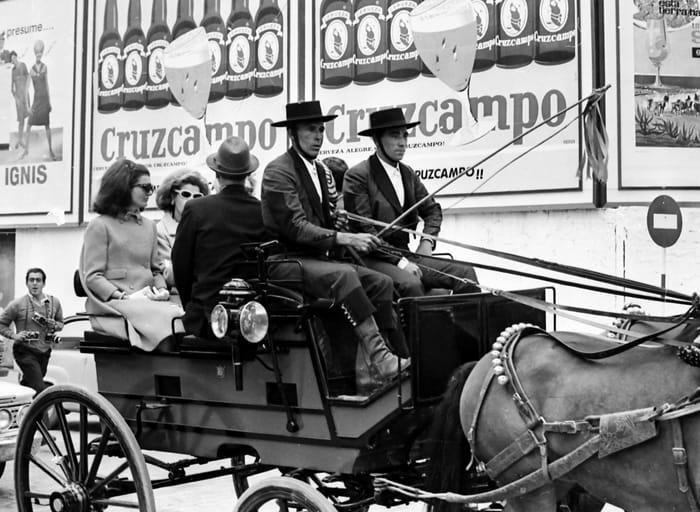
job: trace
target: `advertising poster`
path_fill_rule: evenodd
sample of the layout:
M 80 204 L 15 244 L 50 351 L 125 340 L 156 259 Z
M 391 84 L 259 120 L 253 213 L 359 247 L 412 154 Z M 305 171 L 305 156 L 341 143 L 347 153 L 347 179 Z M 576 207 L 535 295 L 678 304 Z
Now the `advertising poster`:
M 74 95 L 80 89 L 76 76 L 74 55 L 76 36 L 77 3 L 69 0 L 26 2 L 19 0 L 0 1 L 0 216 L 45 213 L 51 211 L 63 212 L 71 210 L 73 121 Z
M 461 172 L 466 174 L 440 194 L 451 195 L 579 190 L 581 181 L 575 176 L 579 159 L 580 139 L 577 122 L 535 149 L 536 145 L 575 118 L 576 110 L 559 116 L 476 169 L 467 169 L 496 149 L 580 98 L 579 7 L 576 0 L 470 0 L 476 17 L 477 48 L 473 71 L 468 84 L 468 67 L 462 63 L 470 43 L 462 40 L 465 33 L 459 1 L 443 2 L 449 12 L 426 15 L 417 34 L 413 34 L 411 12 L 422 2 L 413 0 L 314 0 L 315 56 L 312 70 L 314 93 L 325 110 L 340 116 L 326 128 L 327 137 L 321 155 L 341 157 L 351 166 L 372 155 L 372 138 L 358 136 L 358 132 L 368 127 L 370 112 L 383 108 L 401 106 L 407 118 L 421 123 L 409 132 L 409 146 L 403 161 L 414 168 L 431 191 Z M 495 130 L 467 145 L 451 144 L 466 123 L 470 107 L 479 121 L 495 124 Z M 498 173 L 500 167 L 530 149 L 529 153 Z M 422 38 L 423 55 L 416 50 L 415 39 Z
M 624 34 L 633 46 L 628 54 L 635 56 L 632 62 L 621 62 L 621 76 L 634 77 L 627 82 L 623 77 L 622 82 L 634 85 L 621 96 L 622 142 L 621 188 L 646 187 L 700 187 L 700 176 L 697 171 L 697 161 L 700 156 L 700 6 L 698 0 L 636 0 L 622 6 L 620 26 L 628 27 Z
M 157 186 L 170 172 L 186 167 L 197 169 L 213 182 L 215 175 L 205 166 L 205 158 L 226 138 L 233 135 L 244 137 L 261 163 L 260 173 L 266 162 L 286 149 L 286 133 L 269 125 L 283 117 L 289 93 L 288 53 L 289 35 L 289 5 L 287 0 L 97 0 L 95 11 L 93 123 L 92 163 L 88 183 L 90 203 L 96 195 L 102 174 L 117 159 L 123 157 L 138 161 L 149 168 L 153 183 Z M 189 114 L 172 95 L 165 72 L 164 53 L 171 41 L 200 26 L 206 30 L 210 54 L 211 87 L 204 119 L 198 119 Z M 196 94 L 197 80 L 191 86 Z M 183 71 L 186 82 L 190 71 Z M 155 195 L 150 206 L 155 206 Z

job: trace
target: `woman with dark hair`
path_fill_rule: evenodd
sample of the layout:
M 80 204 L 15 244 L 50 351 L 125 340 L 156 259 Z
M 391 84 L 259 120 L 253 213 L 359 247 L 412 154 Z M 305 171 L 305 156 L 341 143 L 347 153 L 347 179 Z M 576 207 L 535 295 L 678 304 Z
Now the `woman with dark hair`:
M 174 279 L 172 273 L 171 253 L 178 225 L 180 221 L 185 204 L 190 200 L 209 195 L 209 186 L 203 176 L 197 171 L 186 169 L 180 169 L 169 174 L 163 181 L 156 194 L 156 204 L 164 213 L 162 219 L 156 225 L 159 254 L 164 264 L 163 271 L 166 282 L 170 287 L 174 287 Z
M 80 265 L 80 277 L 87 294 L 86 310 L 91 315 L 91 322 L 94 329 L 115 336 L 128 338 L 132 344 L 147 351 L 153 350 L 162 340 L 172 334 L 172 320 L 183 315 L 182 308 L 168 301 L 169 295 L 162 273 L 162 264 L 158 253 L 155 222 L 141 215 L 153 191 L 149 171 L 144 166 L 125 159 L 118 159 L 104 174 L 93 208 L 99 215 L 90 222 L 85 233 Z M 123 319 L 103 316 L 116 314 L 126 317 L 128 328 L 127 333 Z M 178 332 L 182 330 L 181 322 L 176 322 Z

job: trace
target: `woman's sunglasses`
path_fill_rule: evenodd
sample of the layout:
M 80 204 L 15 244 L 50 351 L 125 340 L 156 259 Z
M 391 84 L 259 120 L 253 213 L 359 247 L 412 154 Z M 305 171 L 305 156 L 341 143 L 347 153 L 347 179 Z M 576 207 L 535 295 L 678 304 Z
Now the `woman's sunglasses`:
M 150 184 L 138 184 L 134 185 L 134 187 L 138 187 L 142 189 L 146 194 L 150 194 L 154 192 L 155 188 L 155 186 L 149 183 Z
M 175 190 L 174 192 L 176 193 L 185 199 L 187 199 L 194 198 L 194 199 L 198 198 L 203 197 L 203 193 L 193 193 L 187 190 Z

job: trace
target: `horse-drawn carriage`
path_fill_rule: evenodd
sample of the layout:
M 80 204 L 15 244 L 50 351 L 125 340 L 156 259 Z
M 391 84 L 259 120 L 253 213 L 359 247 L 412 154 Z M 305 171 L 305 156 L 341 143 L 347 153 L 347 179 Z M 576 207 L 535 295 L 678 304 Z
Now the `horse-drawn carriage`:
M 620 501 L 633 504 L 627 510 L 659 510 L 659 503 L 672 503 L 672 510 L 693 509 L 692 481 L 698 467 L 684 449 L 698 444 L 695 412 L 700 407 L 698 394 L 677 400 L 700 385 L 693 365 L 700 365 L 700 350 L 689 343 L 698 335 L 697 299 L 685 315 L 646 319 L 663 322 L 663 328 L 642 336 L 620 327 L 614 343 L 581 335 L 553 333 L 553 314 L 602 312 L 554 304 L 552 287 L 509 292 L 403 298 L 395 304 L 409 345 L 412 367 L 367 394 L 358 394 L 352 369 L 356 344 L 340 310 L 326 300 L 313 300 L 267 277 L 268 262 L 264 245 L 249 248 L 257 279 L 233 279 L 224 286 L 210 320 L 216 340 L 174 335 L 147 354 L 124 340 L 86 331 L 80 351 L 95 355 L 99 395 L 71 386 L 53 386 L 38 396 L 25 414 L 17 443 L 15 483 L 19 512 L 49 507 L 52 512 L 73 512 L 121 507 L 155 511 L 153 489 L 232 474 L 237 510 L 248 512 L 268 504 L 279 509 L 362 510 L 375 503 L 389 506 L 416 501 L 496 502 L 507 499 L 509 511 L 555 510 L 561 503 L 573 510 L 600 510 L 603 502 L 584 498 L 577 483 L 599 498 L 615 501 L 614 486 L 633 488 Z M 676 357 L 674 346 L 624 351 L 655 338 L 682 347 L 685 363 Z M 666 496 L 652 485 L 634 490 L 640 472 L 671 489 Z M 50 432 L 43 419 L 50 410 L 58 416 L 58 434 Z M 262 479 L 249 488 L 248 477 L 276 469 L 281 476 Z M 186 454 L 185 458 L 167 463 L 150 452 Z M 655 288 L 623 279 L 620 283 L 653 293 Z M 201 469 L 204 463 L 226 460 L 229 464 L 213 470 Z M 684 303 L 690 298 L 670 291 L 669 301 Z M 37 437 L 49 448 L 31 453 Z M 443 475 L 431 476 L 429 465 L 443 469 Z M 634 390 L 635 383 L 651 385 L 651 389 Z M 599 363 L 599 356 L 622 354 Z M 588 278 L 610 277 L 590 272 Z
M 237 495 L 246 490 L 248 476 L 277 468 L 283 476 L 247 493 L 238 508 L 245 510 L 258 507 L 262 500 L 288 500 L 290 506 L 326 510 L 332 506 L 344 510 L 362 509 L 379 500 L 386 505 L 406 501 L 391 492 L 376 496 L 370 474 L 385 473 L 401 481 L 419 485 L 424 478 L 432 412 L 454 369 L 485 354 L 500 331 L 518 320 L 545 326 L 546 314 L 491 294 L 448 295 L 401 299 L 397 306 L 412 356 L 412 368 L 366 395 L 356 394 L 353 374 L 342 369 L 354 368 L 355 341 L 340 310 L 327 301 L 310 299 L 267 278 L 264 250 L 253 247 L 260 278 L 248 280 L 232 279 L 220 292 L 220 302 L 212 314 L 212 329 L 219 339 L 207 340 L 186 336 L 172 336 L 151 353 L 132 347 L 127 340 L 86 331 L 80 350 L 94 355 L 98 378 L 99 396 L 71 386 L 54 386 L 38 397 L 26 414 L 19 437 L 15 479 L 20 512 L 48 507 L 54 511 L 102 510 L 109 506 L 155 510 L 152 489 L 231 473 Z M 142 449 L 187 454 L 185 459 L 167 463 L 142 453 Z M 49 432 L 42 418 L 52 408 L 59 414 L 59 434 Z M 197 471 L 204 462 L 221 459 L 231 463 L 212 471 Z M 32 454 L 30 446 L 37 435 L 49 447 L 40 454 Z M 520 292 L 528 297 L 544 299 L 551 289 L 541 288 Z M 167 470 L 167 477 L 151 480 L 148 465 Z M 489 482 L 474 472 L 474 489 L 483 489 Z M 135 492 L 136 499 L 122 497 Z

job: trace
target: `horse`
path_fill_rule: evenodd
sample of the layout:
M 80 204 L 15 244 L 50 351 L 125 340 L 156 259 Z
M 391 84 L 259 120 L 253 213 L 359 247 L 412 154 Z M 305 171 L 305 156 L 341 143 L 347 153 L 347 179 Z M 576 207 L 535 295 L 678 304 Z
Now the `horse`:
M 614 442 L 569 471 L 537 488 L 506 498 L 506 512 L 554 512 L 560 504 L 568 504 L 570 510 L 601 510 L 604 501 L 630 512 L 693 510 L 693 484 L 700 485 L 700 414 L 684 414 L 677 422 L 644 420 L 644 414 L 654 419 L 655 407 L 675 402 L 700 387 L 700 371 L 679 358 L 675 347 L 665 344 L 641 345 L 605 359 L 594 360 L 582 357 L 570 349 L 588 352 L 620 346 L 588 335 L 577 333 L 548 333 L 534 329 L 513 327 L 520 334 L 509 355 L 521 393 L 515 394 L 513 383 L 500 371 L 505 362 L 500 359 L 508 348 L 497 340 L 493 351 L 474 364 L 465 365 L 455 373 L 434 416 L 443 419 L 431 434 L 432 439 L 441 439 L 432 455 L 427 488 L 433 491 L 464 492 L 464 468 L 491 464 L 491 478 L 499 488 L 542 469 L 544 462 L 560 461 L 594 437 L 597 417 L 602 438 L 604 422 Z M 698 335 L 698 324 L 695 320 L 662 336 L 664 340 L 690 342 Z M 593 498 L 586 506 L 572 505 L 570 495 L 580 487 Z M 522 413 L 523 402 L 528 401 L 536 414 L 527 426 L 528 415 Z M 503 450 L 528 452 L 504 462 Z M 529 433 L 536 449 L 524 450 Z M 614 412 L 641 410 L 627 415 L 606 416 Z M 494 457 L 500 453 L 499 468 L 494 467 Z M 605 423 L 605 418 L 619 418 L 620 422 Z M 633 433 L 636 424 L 642 424 L 641 432 Z M 543 425 L 559 425 L 545 432 Z M 626 433 L 632 436 L 616 438 L 617 433 Z M 641 329 L 655 329 L 640 322 Z M 518 336 L 507 330 L 501 335 Z M 686 454 L 688 466 L 681 465 Z

